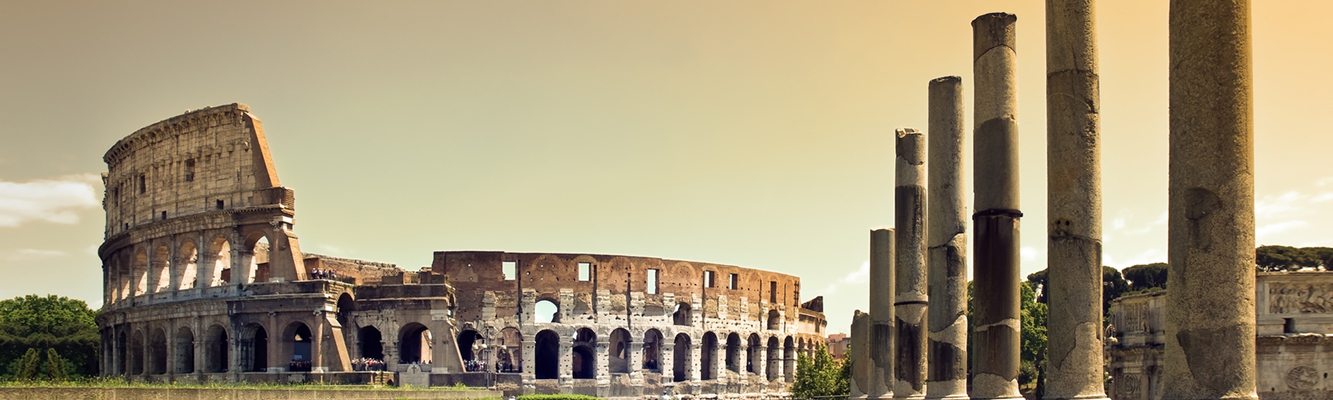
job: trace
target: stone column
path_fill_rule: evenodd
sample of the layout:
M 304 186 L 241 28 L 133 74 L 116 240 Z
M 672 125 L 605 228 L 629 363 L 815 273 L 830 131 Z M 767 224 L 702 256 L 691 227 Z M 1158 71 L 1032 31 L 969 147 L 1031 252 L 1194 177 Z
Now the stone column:
M 324 359 L 323 354 L 324 350 L 323 341 L 326 326 L 325 321 L 325 311 L 321 310 L 315 312 L 315 316 L 314 320 L 315 324 L 311 337 L 311 372 L 326 372 L 328 370 L 324 364 Z
M 690 341 L 690 348 L 689 350 L 691 354 L 689 375 L 690 377 L 689 381 L 697 386 L 701 380 L 701 373 L 703 368 L 701 347 L 703 341 L 701 336 L 699 339 Z
M 643 341 L 633 342 L 632 340 L 629 345 L 629 353 L 627 358 L 629 374 L 630 379 L 632 384 L 642 385 L 643 380 L 642 370 L 644 360 L 643 353 Z
M 1046 0 L 1047 118 L 1047 142 L 1049 318 L 1047 322 L 1048 345 L 1045 399 L 1107 399 L 1103 388 L 1102 291 L 1099 87 L 1096 44 L 1094 0 Z
M 661 381 L 664 385 L 674 381 L 674 336 L 670 342 L 664 336 L 660 349 L 661 353 L 659 357 L 659 366 L 661 373 Z
M 1019 209 L 1018 131 L 1016 121 L 1016 16 L 1004 13 L 982 15 L 972 22 L 974 33 L 974 175 L 976 248 L 974 288 L 976 321 L 974 334 L 979 354 L 973 354 L 973 399 L 1021 398 L 1018 387 L 1020 332 L 1019 221 L 1022 215 Z
M 1171 0 L 1169 16 L 1170 97 L 1168 259 L 1170 266 L 1165 321 L 1165 368 L 1162 384 L 1164 399 L 1256 399 L 1255 344 L 1254 203 L 1252 51 L 1249 0 Z
M 859 384 L 868 399 L 888 399 L 893 397 L 895 357 L 894 321 L 895 289 L 894 285 L 895 233 L 894 229 L 877 229 L 870 232 L 870 262 L 869 279 L 870 301 L 868 314 L 856 314 L 857 317 L 865 316 L 866 320 L 859 331 L 856 327 L 856 319 L 853 323 L 853 347 L 858 359 L 864 359 L 866 378 Z M 857 335 L 863 336 L 857 343 Z
M 926 197 L 925 190 L 926 168 L 926 145 L 924 135 L 915 129 L 900 127 L 897 131 L 896 148 L 895 220 L 897 226 L 894 257 L 895 289 L 894 315 L 895 327 L 895 359 L 893 397 L 899 399 L 924 399 L 925 388 L 927 303 L 926 228 Z
M 849 383 L 850 387 L 849 399 L 854 400 L 867 399 L 869 390 L 873 383 L 872 371 L 879 371 L 871 363 L 873 358 L 872 354 L 879 354 L 872 351 L 867 351 L 869 340 L 869 315 L 856 309 L 851 326 L 851 351 L 844 356 L 852 360 L 852 375 Z M 775 370 L 779 377 L 781 373 L 780 368 Z M 875 271 L 872 267 L 872 277 Z
M 928 175 L 928 252 L 929 286 L 926 399 L 966 399 L 967 350 L 967 252 L 965 188 L 963 169 L 964 113 L 961 77 L 951 76 L 933 79 L 928 86 Z
M 610 355 L 609 337 L 604 335 L 598 337 L 595 342 L 594 355 L 596 367 L 595 366 L 594 376 L 599 387 L 604 387 L 610 384 L 610 373 L 609 369 Z
M 755 360 L 753 361 L 754 365 L 755 375 L 763 382 L 767 383 L 767 348 L 764 344 L 757 347 L 758 353 Z

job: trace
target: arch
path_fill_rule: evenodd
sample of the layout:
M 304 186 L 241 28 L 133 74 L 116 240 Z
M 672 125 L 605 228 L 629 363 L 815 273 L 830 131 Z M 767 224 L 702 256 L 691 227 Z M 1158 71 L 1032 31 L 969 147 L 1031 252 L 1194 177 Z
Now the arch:
M 648 329 L 644 335 L 642 351 L 643 351 L 642 362 L 642 369 L 660 373 L 661 371 L 661 348 L 663 336 L 657 329 Z
M 157 247 L 154 253 L 153 258 L 150 265 L 151 269 L 150 278 L 151 278 L 150 289 L 152 293 L 156 293 L 165 291 L 171 289 L 171 273 L 170 250 L 166 245 Z
M 715 351 L 718 347 L 718 339 L 715 333 L 711 332 L 706 332 L 702 338 L 701 355 L 700 359 L 701 372 L 700 374 L 701 380 L 711 380 L 716 379 L 715 372 L 717 369 L 717 363 Z
M 516 327 L 507 327 L 500 331 L 499 342 L 494 345 L 497 346 L 497 357 L 496 362 L 501 372 L 521 372 L 521 363 L 523 359 L 523 338 L 521 333 Z
M 692 322 L 691 314 L 692 312 L 692 308 L 689 303 L 678 302 L 673 312 L 673 325 L 690 326 Z
M 612 331 L 608 345 L 609 356 L 608 357 L 608 368 L 610 373 L 630 373 L 630 353 L 631 339 L 629 331 L 623 328 L 618 328 Z
M 253 323 L 244 328 L 241 339 L 239 352 L 242 358 L 240 366 L 244 372 L 263 372 L 267 371 L 268 366 L 269 341 L 266 329 L 261 325 Z
M 777 367 L 781 361 L 781 349 L 780 344 L 776 336 L 770 336 L 767 342 L 768 360 L 766 375 L 767 380 L 774 381 L 778 379 L 778 369 Z
M 163 328 L 152 329 L 148 344 L 149 374 L 163 374 L 167 373 L 167 339 L 165 331 Z
M 473 361 L 478 359 L 479 355 L 474 352 L 474 344 L 479 344 L 477 341 L 484 338 L 476 331 L 471 329 L 465 329 L 458 334 L 456 342 L 457 347 L 462 360 L 465 361 Z
M 216 237 L 209 246 L 209 260 L 203 281 L 210 287 L 223 286 L 232 282 L 232 278 L 231 247 L 229 241 L 223 237 Z
M 594 379 L 596 374 L 596 365 L 595 358 L 596 334 L 592 329 L 586 328 L 579 328 L 576 332 L 575 339 L 572 345 L 572 353 L 571 374 L 574 379 Z
M 535 322 L 540 323 L 560 323 L 561 318 L 560 305 L 555 301 L 547 299 L 544 299 L 536 302 L 534 306 Z
M 141 248 L 136 251 L 134 258 L 133 271 L 133 289 L 130 295 L 132 297 L 148 293 L 148 259 L 144 249 Z
M 244 245 L 241 255 L 239 276 L 234 277 L 233 281 L 245 284 L 267 281 L 267 267 L 269 259 L 269 240 L 263 231 L 256 230 L 249 233 L 244 240 Z M 233 271 L 234 276 L 238 271 Z
M 673 382 L 680 382 L 687 381 L 689 378 L 690 368 L 692 364 L 690 357 L 691 353 L 691 341 L 690 336 L 684 333 L 676 334 L 674 341 L 673 362 Z
M 284 354 L 289 361 L 288 370 L 304 372 L 312 369 L 312 349 L 312 332 L 304 322 L 296 321 L 289 324 L 284 331 L 282 338 L 284 348 L 288 351 Z
M 178 252 L 179 261 L 178 259 L 179 270 L 176 274 L 177 290 L 186 290 L 196 288 L 198 281 L 197 265 L 198 257 L 198 252 L 196 246 L 193 241 L 186 240 L 181 246 Z
M 182 326 L 176 330 L 175 339 L 175 354 L 174 373 L 193 373 L 195 368 L 194 349 L 194 342 L 195 340 L 193 331 L 188 326 Z
M 775 309 L 770 309 L 767 314 L 767 330 L 776 330 L 780 329 L 781 320 L 780 313 Z
M 142 330 L 136 330 L 132 335 L 129 347 L 130 357 L 130 366 L 129 370 L 131 375 L 140 375 L 144 373 L 145 362 L 144 362 L 146 343 L 145 336 Z
M 734 372 L 741 372 L 741 366 L 742 368 L 740 357 L 741 341 L 739 335 L 733 332 L 728 335 L 727 338 L 725 352 L 725 364 L 727 369 Z
M 216 373 L 227 372 L 229 368 L 229 345 L 228 334 L 223 326 L 215 324 L 209 327 L 205 335 L 204 367 L 206 372 L 211 373 Z
M 787 382 L 792 382 L 793 380 L 796 361 L 794 342 L 792 336 L 787 336 L 784 341 L 783 362 L 783 379 Z
M 746 365 L 746 372 L 751 373 L 757 373 L 758 369 L 762 364 L 762 359 L 760 359 L 762 342 L 758 334 L 753 333 L 747 338 Z
M 428 364 L 432 362 L 433 335 L 427 327 L 419 323 L 412 322 L 408 324 L 400 329 L 399 352 L 400 363 L 419 363 Z
M 358 343 L 360 358 L 362 358 L 382 361 L 384 357 L 383 348 L 383 336 L 379 329 L 373 326 L 364 326 L 359 329 L 358 334 Z
M 558 379 L 559 351 L 560 344 L 559 335 L 551 330 L 547 329 L 539 332 L 535 338 L 535 379 Z

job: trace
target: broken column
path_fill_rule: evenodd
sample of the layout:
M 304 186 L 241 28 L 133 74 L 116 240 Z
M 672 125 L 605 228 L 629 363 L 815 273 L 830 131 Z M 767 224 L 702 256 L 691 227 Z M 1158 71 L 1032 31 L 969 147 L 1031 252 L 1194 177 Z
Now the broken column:
M 976 249 L 974 286 L 976 323 L 973 334 L 978 352 L 973 355 L 973 399 L 1021 398 L 1018 387 L 1020 333 L 1019 222 L 1022 214 L 1019 208 L 1018 151 L 1016 115 L 1016 15 L 1003 13 L 991 13 L 976 18 L 972 23 L 974 30 L 974 192 Z
M 868 399 L 867 391 L 870 386 L 871 376 L 871 352 L 865 351 L 869 342 L 868 337 L 868 315 L 856 309 L 851 328 L 851 352 L 845 355 L 852 363 L 852 376 L 849 383 L 850 387 L 849 399 L 855 400 Z
M 915 129 L 901 128 L 896 131 L 896 150 L 895 221 L 898 234 L 895 244 L 895 345 L 896 361 L 893 397 L 897 399 L 918 399 L 924 397 L 925 387 L 927 300 L 927 276 L 925 230 L 926 216 L 925 211 L 926 145 L 924 135 Z
M 869 399 L 893 399 L 894 365 L 894 341 L 895 289 L 894 285 L 895 241 L 895 231 L 891 229 L 877 229 L 871 231 L 870 256 L 870 320 L 866 330 L 869 334 L 866 343 L 871 364 L 866 391 Z
M 961 77 L 949 76 L 930 81 L 928 89 L 928 159 L 929 211 L 927 219 L 929 286 L 926 399 L 966 399 L 967 350 L 967 241 L 966 230 L 967 226 L 963 167 L 964 113 Z
M 1048 342 L 1045 399 L 1107 399 L 1103 388 L 1102 293 L 1102 268 L 1100 159 L 1099 86 L 1093 0 L 1047 0 L 1046 4 L 1048 236 L 1049 316 L 1047 323 Z
M 1170 105 L 1169 132 L 1168 287 L 1165 320 L 1165 367 L 1162 379 L 1163 399 L 1256 399 L 1255 349 L 1254 192 L 1251 26 L 1249 0 L 1171 0 L 1169 15 Z

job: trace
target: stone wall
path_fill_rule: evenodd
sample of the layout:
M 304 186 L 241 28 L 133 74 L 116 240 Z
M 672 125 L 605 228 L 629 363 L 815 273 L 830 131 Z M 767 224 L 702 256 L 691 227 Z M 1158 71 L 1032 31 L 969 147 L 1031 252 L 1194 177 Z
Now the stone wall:
M 207 388 L 89 388 L 67 387 L 0 387 L 0 400 L 29 400 L 46 399 L 59 400 L 76 398 L 81 399 L 115 400 L 162 399 L 236 400 L 291 399 L 364 399 L 368 400 L 413 399 L 479 399 L 500 397 L 501 393 L 497 391 L 479 390 L 431 390 L 427 391 L 391 390 L 378 390 L 292 389 Z

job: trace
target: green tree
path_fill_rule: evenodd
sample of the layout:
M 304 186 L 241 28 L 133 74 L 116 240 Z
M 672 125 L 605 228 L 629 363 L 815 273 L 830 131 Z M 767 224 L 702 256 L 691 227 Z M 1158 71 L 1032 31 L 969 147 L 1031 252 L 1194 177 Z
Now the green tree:
M 1037 284 L 1030 282 L 1023 282 L 1021 286 L 1021 322 L 1020 369 L 1019 384 L 1026 387 L 1035 383 L 1035 387 L 1031 389 L 1040 397 L 1044 388 L 1040 379 L 1044 374 L 1044 362 L 1047 344 L 1047 305 L 1035 301 Z
M 1160 263 L 1141 264 L 1128 267 L 1123 270 L 1123 275 L 1129 282 L 1129 292 L 1141 292 L 1153 288 L 1158 288 L 1165 289 L 1166 287 L 1169 268 L 1168 263 Z
M 1294 271 L 1303 268 L 1318 268 L 1323 262 L 1316 251 L 1288 246 L 1269 245 L 1256 248 L 1256 264 L 1265 271 Z
M 85 302 L 64 297 L 29 295 L 0 301 L 0 366 L 8 366 L 6 375 L 17 378 L 25 371 L 26 363 L 16 361 L 27 358 L 28 350 L 35 351 L 34 356 L 40 365 L 41 353 L 50 348 L 65 356 L 61 358 L 63 369 L 83 376 L 93 376 L 97 375 L 98 355 L 100 339 L 95 321 L 96 311 L 89 309 Z
M 49 380 L 53 382 L 59 382 L 67 380 L 68 376 L 65 365 L 66 364 L 63 359 L 54 348 L 47 348 L 46 374 Z
M 18 370 L 16 376 L 17 379 L 23 381 L 31 381 L 37 379 L 40 365 L 40 359 L 37 350 L 30 347 L 18 362 Z
M 839 362 L 830 355 L 824 345 L 820 344 L 813 357 L 807 357 L 803 354 L 798 354 L 796 374 L 790 390 L 793 398 L 800 399 L 805 399 L 823 396 L 845 396 L 850 394 L 850 367 Z

